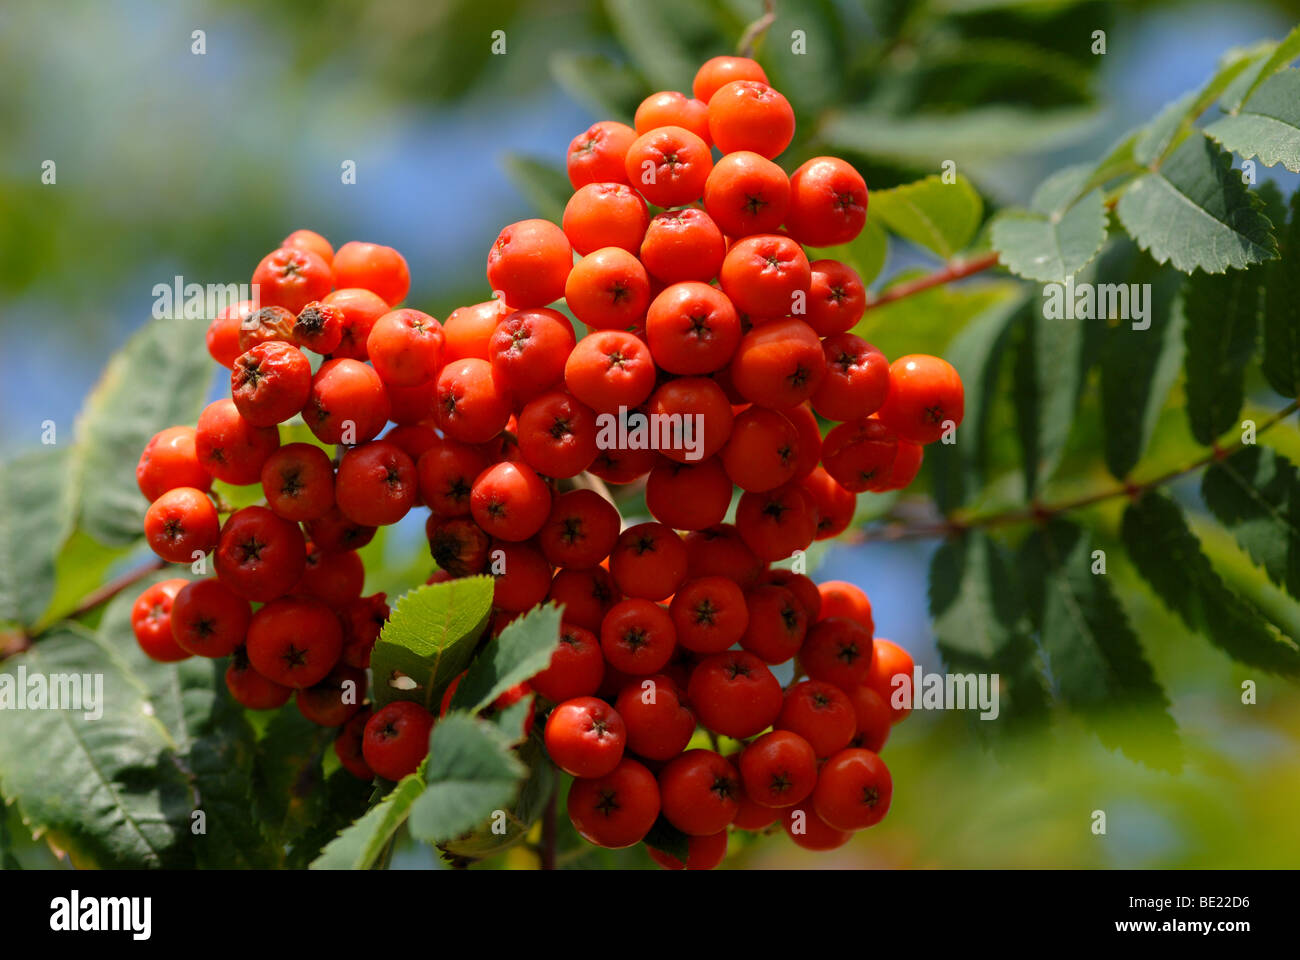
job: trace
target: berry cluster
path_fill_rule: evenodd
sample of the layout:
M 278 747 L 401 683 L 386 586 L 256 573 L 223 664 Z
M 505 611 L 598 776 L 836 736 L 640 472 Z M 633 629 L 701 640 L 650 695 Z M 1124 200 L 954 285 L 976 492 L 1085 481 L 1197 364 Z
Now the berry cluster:
M 323 236 L 298 230 L 256 267 L 261 302 L 233 306 L 210 325 L 209 352 L 231 371 L 231 398 L 209 405 L 194 428 L 172 427 L 151 439 L 138 468 L 148 542 L 163 559 L 184 564 L 215 551 L 215 578 L 164 581 L 141 594 L 133 620 L 140 646 L 155 659 L 231 656 L 226 680 L 235 699 L 254 710 L 279 707 L 292 696 L 310 721 L 341 728 L 335 750 L 353 774 L 398 779 L 420 764 L 435 717 L 405 700 L 372 711 L 362 703 L 371 648 L 388 613 L 384 595 L 363 596 L 365 571 L 356 550 L 415 507 L 424 505 L 435 581 L 489 572 L 495 577 L 493 631 L 547 599 L 564 606 L 563 637 L 547 669 L 497 702 L 497 708 L 535 692 L 551 761 L 574 777 L 567 809 L 578 832 L 593 843 L 618 848 L 642 841 L 661 817 L 690 838 L 687 863 L 652 849 L 665 867 L 713 867 L 725 852 L 728 828 L 760 830 L 779 822 L 800 846 L 829 850 L 885 816 L 893 788 L 879 751 L 903 710 L 889 706 L 891 677 L 912 671 L 908 654 L 874 634 L 870 603 L 860 588 L 771 567 L 850 525 L 858 492 L 902 489 L 917 475 L 924 449 L 962 421 L 963 384 L 946 361 L 921 354 L 890 361 L 852 330 L 867 306 L 863 282 L 849 265 L 804 251 L 850 242 L 864 226 L 868 196 L 863 178 L 843 159 L 816 156 L 789 175 L 773 160 L 792 142 L 795 114 L 753 59 L 718 56 L 698 70 L 692 96 L 657 92 L 638 107 L 634 127 L 601 121 L 571 141 L 567 166 L 574 190 L 560 225 L 529 219 L 502 229 L 486 260 L 493 299 L 453 311 L 444 322 L 400 304 L 410 288 L 406 261 L 390 247 L 348 242 L 335 253 Z M 232 485 L 261 484 L 266 502 L 221 516 L 209 490 L 214 477 Z M 630 524 L 592 476 L 612 485 L 641 484 L 651 520 Z M 299 414 L 321 445 L 281 444 L 278 425 Z M 739 749 L 688 749 L 700 728 Z M 784 691 L 771 667 L 795 661 L 795 679 Z

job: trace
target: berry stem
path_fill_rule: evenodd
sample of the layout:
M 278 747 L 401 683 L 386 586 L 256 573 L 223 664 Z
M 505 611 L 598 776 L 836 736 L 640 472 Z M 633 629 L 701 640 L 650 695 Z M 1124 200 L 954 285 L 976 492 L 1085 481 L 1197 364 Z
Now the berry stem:
M 753 58 L 757 43 L 772 25 L 776 17 L 774 0 L 764 0 L 764 13 L 747 26 L 737 45 L 737 56 Z
M 867 310 L 881 306 L 947 283 L 962 279 L 996 266 L 998 262 L 998 252 L 992 252 L 971 258 L 955 258 L 936 271 L 916 279 L 895 285 L 877 295 L 868 297 Z
M 845 535 L 844 540 L 850 543 L 885 542 L 926 539 L 948 539 L 971 529 L 985 529 L 1034 522 L 1043 522 L 1056 516 L 1124 496 L 1136 499 L 1148 491 L 1165 486 L 1183 477 L 1235 453 L 1246 444 L 1241 438 L 1230 443 L 1215 447 L 1187 464 L 1140 483 L 1129 482 L 1052 504 L 1036 504 L 1026 507 L 969 517 L 955 517 L 931 523 L 920 524 L 892 522 L 870 529 L 864 529 Z M 1292 402 L 1259 424 L 1256 430 L 1258 436 L 1300 409 L 1300 400 Z
M 62 619 L 75 619 L 110 601 L 120 593 L 155 572 L 166 568 L 168 564 L 160 559 L 155 559 L 112 580 L 86 595 L 68 615 Z

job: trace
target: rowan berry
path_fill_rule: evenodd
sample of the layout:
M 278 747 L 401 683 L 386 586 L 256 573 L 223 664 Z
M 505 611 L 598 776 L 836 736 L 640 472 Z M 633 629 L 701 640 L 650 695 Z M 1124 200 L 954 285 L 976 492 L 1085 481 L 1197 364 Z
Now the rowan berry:
M 487 534 L 500 540 L 523 541 L 533 537 L 544 525 L 550 513 L 551 499 L 549 487 L 528 464 L 504 462 L 488 468 L 473 482 L 470 500 L 473 519 Z
M 909 355 L 896 359 L 890 366 L 890 389 L 884 404 L 878 411 L 878 418 L 900 438 L 921 444 L 928 444 L 940 439 L 948 429 L 959 426 L 964 416 L 964 390 L 960 376 L 952 366 L 940 358 L 927 355 Z
M 687 859 L 684 864 L 673 855 L 654 848 L 647 845 L 647 854 L 662 868 L 670 870 L 711 870 L 720 865 L 726 854 L 728 838 L 727 830 L 723 830 L 709 836 L 693 836 L 688 838 L 688 848 Z
M 690 533 L 685 539 L 688 556 L 688 576 L 692 579 L 707 576 L 722 576 L 734 581 L 743 591 L 757 584 L 764 565 L 747 545 L 735 527 L 728 524 L 721 525 Z
M 890 704 L 884 699 L 867 682 L 859 685 L 849 692 L 856 718 L 856 732 L 848 746 L 865 748 L 875 753 L 880 752 L 887 740 L 891 729 L 892 717 Z
M 620 714 L 605 702 L 590 695 L 562 702 L 552 710 L 545 726 L 544 741 L 549 758 L 563 771 L 577 777 L 597 778 L 609 774 L 622 760 L 626 737 L 626 727 Z
M 332 246 L 325 237 L 313 231 L 305 229 L 298 229 L 289 234 L 281 243 L 281 247 L 306 250 L 317 255 L 328 265 L 332 263 L 334 255 L 334 251 Z
M 721 231 L 705 211 L 691 207 L 657 213 L 650 221 L 640 248 L 640 258 L 650 276 L 666 284 L 691 281 L 708 282 L 717 276 L 726 253 L 726 244 Z
M 255 505 L 239 509 L 227 519 L 221 531 L 214 557 L 214 565 L 219 579 L 238 595 L 255 602 L 267 602 L 282 596 L 294 587 L 301 578 L 306 562 L 306 548 L 302 532 L 296 524 L 279 517 L 267 508 Z
M 314 435 L 325 444 L 363 443 L 376 437 L 388 420 L 390 405 L 382 380 L 372 367 L 355 359 L 340 358 L 324 361 L 313 378 L 308 398 L 302 409 L 302 416 Z
M 625 159 L 625 168 L 628 182 L 642 193 L 649 202 L 661 207 L 670 207 L 691 204 L 702 196 L 705 183 L 713 165 L 709 145 L 698 135 L 681 126 L 663 126 L 640 135 L 628 149 Z
M 804 646 L 799 655 L 799 661 L 810 678 L 833 684 L 846 692 L 865 680 L 870 669 L 872 654 L 872 637 L 870 631 L 857 622 L 843 617 L 833 616 L 818 621 L 808 631 Z
M 377 710 L 366 723 L 363 735 L 363 756 L 367 765 L 380 777 L 397 782 L 417 769 L 428 753 L 430 736 L 434 723 L 433 715 L 418 704 L 404 700 L 396 700 Z
M 355 777 L 364 781 L 374 780 L 374 772 L 365 761 L 363 749 L 364 729 L 372 714 L 372 709 L 367 706 L 362 708 L 343 725 L 334 741 L 334 750 L 342 766 Z
M 722 523 L 732 498 L 732 483 L 718 457 L 714 456 L 696 462 L 682 463 L 665 458 L 660 459 L 648 476 L 645 489 L 646 508 L 657 521 L 675 530 L 700 530 Z
M 784 219 L 789 202 L 790 184 L 788 176 L 778 165 L 754 152 L 741 151 L 728 154 L 716 163 L 706 182 L 703 198 L 705 210 L 722 231 L 734 240 L 757 234 L 771 234 L 779 228 Z
M 595 566 L 607 558 L 614 547 L 620 532 L 620 515 L 614 505 L 594 491 L 587 489 L 577 489 L 562 493 L 553 498 L 549 515 L 538 537 L 539 545 L 550 563 L 557 566 L 578 569 Z
M 807 476 L 819 465 L 822 443 L 819 421 L 809 404 L 806 402 L 780 410 L 781 414 L 795 426 L 798 436 L 798 446 L 795 471 L 792 478 L 797 480 Z
M 341 345 L 345 326 L 345 313 L 340 307 L 321 301 L 312 301 L 304 306 L 295 319 L 292 329 L 293 342 L 302 348 L 324 355 L 332 354 Z
M 740 488 L 747 491 L 764 491 L 774 489 L 786 483 L 793 477 L 798 462 L 799 436 L 793 424 L 778 411 L 759 406 L 751 406 L 735 417 L 727 444 L 721 451 L 720 458 L 729 478 Z
M 745 791 L 742 778 L 738 801 L 738 812 L 732 824 L 733 829 L 751 831 L 763 831 L 781 818 L 782 812 L 775 808 L 765 806 L 754 801 Z M 738 764 L 740 753 L 730 755 L 733 765 Z
M 745 542 L 760 560 L 771 561 L 782 560 L 810 546 L 816 534 L 817 515 L 811 497 L 795 484 L 789 484 L 774 490 L 762 492 L 745 492 L 737 505 L 736 524 Z
M 671 760 L 664 767 L 658 777 L 663 816 L 676 828 L 689 835 L 711 835 L 726 829 L 734 819 L 738 810 L 739 774 L 727 759 L 710 750 L 690 750 Z
M 564 373 L 567 389 L 580 401 L 598 413 L 615 412 L 621 407 L 633 409 L 647 399 L 655 386 L 656 371 L 648 346 L 631 333 L 617 330 L 597 330 L 579 340 L 567 359 Z
M 311 364 L 300 350 L 285 342 L 271 341 L 256 345 L 237 358 L 231 374 L 231 394 L 236 407 L 245 420 L 256 427 L 269 427 L 288 420 L 300 411 L 307 400 L 312 384 Z
M 501 300 L 494 299 L 453 310 L 443 322 L 444 344 L 444 363 L 469 358 L 489 360 L 489 343 L 498 323 L 510 312 Z
M 484 443 L 492 439 L 506 427 L 511 415 L 511 403 L 506 389 L 494 376 L 491 365 L 487 361 L 470 358 L 447 364 L 438 377 L 436 412 L 438 425 L 447 437 L 465 443 Z
M 778 585 L 768 584 L 754 588 L 747 594 L 746 599 L 749 615 L 747 628 L 740 639 L 740 645 L 766 663 L 776 665 L 790 660 L 800 651 L 809 623 L 807 610 L 791 590 Z
M 924 458 L 924 449 L 922 445 L 900 438 L 897 444 L 897 450 L 891 471 L 885 485 L 885 490 L 898 490 L 906 488 L 916 477 Z
M 296 690 L 296 704 L 301 714 L 312 723 L 324 727 L 342 727 L 361 710 L 366 691 L 367 681 L 364 671 L 341 663 L 334 667 L 326 677 L 310 687 Z
M 299 598 L 281 598 L 268 603 L 253 614 L 248 631 L 246 645 L 248 656 L 254 668 L 265 677 L 284 686 L 300 689 L 312 686 L 324 679 L 339 661 L 342 652 L 343 636 L 340 621 L 335 613 L 319 601 Z
M 613 121 L 601 121 L 593 125 L 572 140 L 569 147 L 566 161 L 567 173 L 572 187 L 576 190 L 587 184 L 598 182 L 628 183 L 624 160 L 628 150 L 637 137 L 637 133 L 632 127 Z
M 660 814 L 660 796 L 656 778 L 641 764 L 625 756 L 613 771 L 600 778 L 576 780 L 570 789 L 566 804 L 569 817 L 579 835 L 591 843 L 608 848 L 622 848 L 631 846 L 644 838 Z
M 706 374 L 721 369 L 729 362 L 741 338 L 740 320 L 735 308 L 724 293 L 705 283 L 689 281 L 669 285 L 649 305 L 645 324 L 647 341 L 657 366 L 672 373 L 686 375 Z
M 547 595 L 548 599 L 564 607 L 564 619 L 593 632 L 599 632 L 605 616 L 613 606 L 623 599 L 622 595 L 609 572 L 602 567 L 593 566 L 586 568 L 560 569 L 554 576 Z
M 842 846 L 852 838 L 852 832 L 838 830 L 825 823 L 812 808 L 812 804 L 805 804 L 787 810 L 781 820 L 783 829 L 795 844 L 802 848 L 819 852 L 829 851 Z
M 676 632 L 677 642 L 683 647 L 702 654 L 720 653 L 740 640 L 749 625 L 750 612 L 743 592 L 736 583 L 724 576 L 704 576 L 688 580 L 674 593 L 669 610 Z
M 701 100 L 687 97 L 682 93 L 674 91 L 660 91 L 649 96 L 640 103 L 635 111 L 634 122 L 636 134 L 644 134 L 659 127 L 672 126 L 685 128 L 698 136 L 707 143 L 711 143 L 708 127 L 708 117 L 707 104 Z
M 524 403 L 559 384 L 563 380 L 565 362 L 576 341 L 572 324 L 565 315 L 548 307 L 515 311 L 504 317 L 489 340 L 488 355 L 494 377 L 506 387 L 517 403 Z
M 871 665 L 864 683 L 884 700 L 890 711 L 892 724 L 901 721 L 911 713 L 911 701 L 905 706 L 895 697 L 900 689 L 910 688 L 913 680 L 914 662 L 910 654 L 900 646 L 886 639 L 880 638 L 873 641 Z M 905 685 L 898 677 L 907 677 Z
M 824 468 L 819 466 L 807 476 L 798 481 L 801 488 L 812 498 L 817 517 L 816 540 L 833 539 L 849 527 L 856 509 L 856 495 L 842 487 Z
M 750 58 L 734 56 L 717 56 L 708 60 L 698 68 L 693 81 L 693 96 L 707 105 L 714 93 L 728 83 L 739 80 L 755 81 L 766 84 L 767 76 L 760 64 Z
M 812 798 L 812 804 L 818 816 L 833 829 L 855 831 L 877 824 L 888 812 L 892 796 L 892 778 L 884 762 L 873 751 L 851 748 L 836 753 L 823 765 Z
M 831 259 L 818 259 L 810 263 L 810 282 L 806 313 L 803 318 L 820 337 L 829 337 L 851 330 L 861 318 L 866 309 L 866 290 L 861 278 L 853 268 L 839 261 Z
M 800 243 L 815 247 L 823 247 L 847 243 L 856 238 L 865 224 L 868 202 L 867 187 L 861 175 L 846 161 L 833 157 L 815 157 L 802 164 L 791 176 L 790 204 L 786 220 L 787 232 Z
M 337 609 L 344 631 L 344 648 L 341 662 L 359 669 L 369 668 L 371 652 L 390 613 L 385 594 L 382 592 L 350 601 Z
M 722 289 L 738 310 L 753 317 L 770 318 L 789 316 L 797 307 L 805 304 L 811 280 L 810 265 L 801 247 L 789 237 L 777 234 L 755 234 L 735 242 L 729 248 L 719 272 L 719 281 Z M 816 338 L 810 327 L 808 332 Z
M 863 418 L 875 412 L 883 403 L 890 387 L 888 359 L 877 348 L 851 333 L 841 333 L 822 340 L 827 372 L 811 400 L 813 409 L 824 418 L 837 421 L 851 421 Z
M 431 555 L 438 566 L 454 577 L 463 577 L 482 572 L 487 563 L 490 546 L 490 539 L 469 516 L 443 517 L 433 514 L 426 521 L 426 535 L 429 542 Z
M 602 447 L 595 460 L 588 468 L 588 472 L 609 484 L 617 485 L 631 483 L 647 475 L 658 459 L 655 451 L 648 449 L 612 449 L 608 447 Z M 598 447 L 600 442 L 598 434 Z
M 228 306 L 219 312 L 209 325 L 206 334 L 206 343 L 209 354 L 217 363 L 228 369 L 232 367 L 236 357 L 243 352 L 238 342 L 244 319 L 256 309 L 256 302 L 247 299 Z
M 366 526 L 388 525 L 399 521 L 413 507 L 417 494 L 417 480 L 415 464 L 399 446 L 383 440 L 376 440 L 347 450 L 339 463 L 335 491 L 337 505 L 344 515 L 356 523 Z
M 144 533 L 151 549 L 163 559 L 172 563 L 189 563 L 216 547 L 221 524 L 216 509 L 205 491 L 189 487 L 177 487 L 164 493 L 149 506 L 144 519 Z
M 258 289 L 258 298 L 262 305 L 282 307 L 295 314 L 310 301 L 320 299 L 328 294 L 332 288 L 330 265 L 315 253 L 297 248 L 281 247 L 262 259 L 253 273 L 252 282 Z
M 786 730 L 775 730 L 760 737 L 747 746 L 740 756 L 739 767 L 746 795 L 756 803 L 775 808 L 784 808 L 793 806 L 811 795 L 818 781 L 817 759 L 811 745 L 802 737 Z
M 596 693 L 604 676 L 604 662 L 598 639 L 590 630 L 567 621 L 561 625 L 559 644 L 553 653 L 546 669 L 534 676 L 529 682 L 533 690 L 541 696 L 558 704 L 579 697 L 588 697 Z
M 360 360 L 368 360 L 367 349 L 368 337 L 378 319 L 390 311 L 390 305 L 374 291 L 355 287 L 336 290 L 322 300 L 322 305 L 342 312 L 342 333 L 338 344 L 330 353 L 335 358 L 346 358 Z
M 333 284 L 336 289 L 358 288 L 371 291 L 380 297 L 392 308 L 405 299 L 410 287 L 410 272 L 405 258 L 394 248 L 369 242 L 351 241 L 342 245 L 335 254 L 332 265 Z
M 227 656 L 244 643 L 252 615 L 250 603 L 216 579 L 209 578 L 188 583 L 174 597 L 170 614 L 172 635 L 177 645 L 190 653 L 211 658 Z
M 252 666 L 245 647 L 241 645 L 233 652 L 224 677 L 227 688 L 234 700 L 249 710 L 272 710 L 284 705 L 293 694 L 294 690 L 265 678 Z
M 317 600 L 338 611 L 360 597 L 364 587 L 365 573 L 364 565 L 357 551 L 323 551 L 308 543 L 307 548 L 306 563 L 303 575 L 292 590 L 293 595 Z
M 619 182 L 588 183 L 577 190 L 566 204 L 562 219 L 562 228 L 576 253 L 586 256 L 602 248 L 615 247 L 635 255 L 639 250 L 650 219 L 646 204 L 640 195 L 625 183 Z
M 263 464 L 279 446 L 279 435 L 276 427 L 256 427 L 243 418 L 231 400 L 222 399 L 209 404 L 200 415 L 195 433 L 195 451 L 200 465 L 206 473 L 219 480 L 235 485 L 246 485 L 258 482 Z
M 828 433 L 823 443 L 822 463 L 832 478 L 851 493 L 884 491 L 891 478 L 898 448 L 898 439 L 890 428 L 878 419 L 867 419 L 840 424 Z
M 544 307 L 564 295 L 565 282 L 572 267 L 572 247 L 561 228 L 546 220 L 530 219 L 509 225 L 500 232 L 488 254 L 487 265 L 487 278 L 494 291 L 500 291 L 506 303 L 517 309 Z
M 650 300 L 650 282 L 644 267 L 634 255 L 618 247 L 608 246 L 592 252 L 579 261 L 568 276 L 565 288 L 565 302 L 577 319 L 592 329 L 634 330 L 643 325 Z
M 176 578 L 158 582 L 142 591 L 131 608 L 131 623 L 133 632 L 142 651 L 151 659 L 161 662 L 176 662 L 191 657 L 191 652 L 176 643 L 171 622 L 174 600 L 181 590 L 189 584 L 187 580 Z
M 666 610 L 651 601 L 630 596 L 611 607 L 601 623 L 600 638 L 602 651 L 608 664 L 623 674 L 641 676 L 657 673 L 669 662 L 675 643 L 675 633 L 672 622 Z
M 857 730 L 856 714 L 851 695 L 833 684 L 814 680 L 807 680 L 796 684 L 786 691 L 782 707 L 773 725 L 777 730 L 787 730 L 799 735 L 809 744 L 818 758 L 828 757 L 849 745 Z
M 304 522 L 306 533 L 318 549 L 326 551 L 344 551 L 361 549 L 372 540 L 376 532 L 375 527 L 358 524 L 344 516 L 335 504 L 320 517 Z
M 681 539 L 672 528 L 652 521 L 631 526 L 621 534 L 610 556 L 610 571 L 619 587 L 625 595 L 650 600 L 662 600 L 670 596 L 686 577 L 688 562 L 687 550 Z
M 489 550 L 489 570 L 495 575 L 494 605 L 509 612 L 524 611 L 543 601 L 551 587 L 552 569 L 539 549 L 533 543 L 493 540 Z
M 406 308 L 386 313 L 377 320 L 367 338 L 367 354 L 377 373 L 386 384 L 407 388 L 415 387 L 435 379 L 442 366 L 443 343 L 444 337 L 442 327 L 434 317 L 420 311 Z
M 278 342 L 293 343 L 294 313 L 286 308 L 275 306 L 266 306 L 245 315 L 241 321 L 239 333 L 239 354 L 244 353 L 261 343 Z
M 417 480 L 418 478 L 418 462 L 424 453 L 442 444 L 443 440 L 430 425 L 423 423 L 408 423 L 395 426 L 382 435 L 380 439 L 396 446 L 409 456 L 413 463 L 417 464 Z M 424 505 L 422 500 L 417 494 L 416 505 Z
M 783 410 L 799 405 L 813 395 L 825 375 L 825 358 L 821 343 L 808 325 L 797 319 L 790 318 L 769 321 L 756 327 L 743 336 L 730 365 L 730 375 L 733 384 L 746 399 L 762 406 Z
M 626 727 L 626 750 L 650 761 L 667 761 L 682 753 L 694 733 L 696 724 L 693 714 L 682 702 L 682 696 L 671 679 L 663 673 L 635 679 L 625 685 L 618 695 L 615 706 Z
M 816 583 L 808 576 L 779 568 L 766 570 L 761 577 L 761 583 L 785 587 L 793 593 L 807 614 L 807 623 L 810 625 L 817 621 L 821 606 L 821 596 Z
M 731 650 L 706 657 L 692 672 L 688 686 L 688 699 L 702 725 L 715 733 L 737 739 L 747 739 L 767 728 L 776 718 L 782 706 L 781 686 L 771 671 L 761 660 L 749 652 Z
M 817 586 L 822 599 L 819 620 L 831 617 L 844 617 L 855 621 L 874 634 L 874 623 L 871 603 L 866 593 L 857 585 L 843 581 L 832 580 L 823 582 Z
M 213 479 L 200 464 L 196 448 L 196 429 L 186 426 L 173 426 L 156 433 L 145 446 L 136 468 L 137 485 L 147 499 L 153 501 L 172 489 L 185 486 L 207 492 Z
M 795 115 L 789 101 L 780 93 L 763 82 L 750 80 L 733 80 L 718 89 L 708 101 L 708 124 L 713 143 L 725 154 L 741 151 L 751 151 L 770 160 L 783 152 L 793 139 L 795 128 Z

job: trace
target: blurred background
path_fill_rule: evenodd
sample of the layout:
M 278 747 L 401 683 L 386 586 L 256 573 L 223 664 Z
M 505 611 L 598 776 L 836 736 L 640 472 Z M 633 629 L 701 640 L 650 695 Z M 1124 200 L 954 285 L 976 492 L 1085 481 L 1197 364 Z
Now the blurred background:
M 0 446 L 6 459 L 39 443 L 43 420 L 68 430 L 107 358 L 150 314 L 157 282 L 246 283 L 257 261 L 294 228 L 393 245 L 405 254 L 413 271 L 410 304 L 439 316 L 490 295 L 483 274 L 486 251 L 501 225 L 538 213 L 556 218 L 553 187 L 570 139 L 597 118 L 626 120 L 643 95 L 663 87 L 687 90 L 698 62 L 733 50 L 745 24 L 761 12 L 759 0 L 553 0 L 529 3 L 506 0 L 172 0 L 5 0 L 0 14 Z M 778 18 L 758 55 L 799 114 L 799 135 L 783 163 L 830 151 L 853 159 L 873 189 L 915 179 L 953 158 L 984 195 L 987 213 L 1026 200 L 1045 175 L 1068 163 L 1098 158 L 1118 137 L 1206 78 L 1226 49 L 1284 35 L 1300 14 L 1297 2 L 1170 3 L 777 0 Z M 896 782 L 893 809 L 885 821 L 833 854 L 804 854 L 780 836 L 738 845 L 733 865 L 754 867 L 1293 866 L 1300 860 L 1293 801 L 1300 793 L 1300 716 L 1293 690 L 1261 681 L 1258 705 L 1241 706 L 1237 692 L 1246 675 L 1148 597 L 1135 592 L 1123 599 L 1171 701 L 1182 750 L 1159 770 L 1127 759 L 1066 718 L 991 747 L 962 715 L 914 713 L 884 748 Z M 933 543 L 835 545 L 820 555 L 816 578 L 857 581 L 873 598 L 878 634 L 902 643 L 928 671 L 942 668 L 928 629 L 926 580 Z M 418 528 L 387 542 L 394 569 L 428 564 Z M 644 863 L 638 854 L 606 854 L 575 847 L 573 864 Z M 925 259 L 896 241 L 881 279 Z M 407 844 L 394 858 L 395 867 L 433 866 L 431 851 Z M 790 54 L 791 30 L 806 31 L 808 55 Z M 1107 811 L 1107 834 L 1092 834 L 1092 811 Z M 505 55 L 489 52 L 495 30 L 505 31 Z M 498 862 L 526 866 L 532 857 L 520 849 Z M 887 332 L 893 344 L 912 343 L 903 325 Z M 42 164 L 55 161 L 57 182 L 42 183 Z M 1105 30 L 1105 55 L 1092 53 L 1095 30 Z M 347 161 L 355 162 L 356 184 L 340 182 Z M 1288 427 L 1278 442 L 1300 448 Z M 950 331 L 929 332 L 939 350 Z

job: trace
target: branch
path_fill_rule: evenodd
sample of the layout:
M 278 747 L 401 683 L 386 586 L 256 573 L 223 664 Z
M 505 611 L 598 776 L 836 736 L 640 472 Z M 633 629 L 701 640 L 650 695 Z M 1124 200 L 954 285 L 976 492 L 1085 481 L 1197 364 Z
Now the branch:
M 737 56 L 753 58 L 755 45 L 772 25 L 776 18 L 774 0 L 765 0 L 764 4 L 765 12 L 747 26 L 737 45 Z
M 160 559 L 155 559 L 108 582 L 85 596 L 65 619 L 74 619 L 85 614 L 116 597 L 119 593 L 155 572 L 167 568 L 167 563 Z
M 970 259 L 955 258 L 936 271 L 909 281 L 895 285 L 875 296 L 868 295 L 867 310 L 897 301 L 940 285 L 962 279 L 996 266 L 999 261 L 997 252 L 991 252 Z
M 1129 482 L 1053 504 L 1033 504 L 1027 507 L 964 518 L 958 517 L 927 524 L 889 523 L 873 529 L 862 529 L 845 534 L 841 541 L 848 543 L 889 542 L 902 540 L 943 539 L 954 537 L 972 529 L 985 529 L 1027 523 L 1043 523 L 1056 516 L 1124 496 L 1136 500 L 1146 492 L 1163 486 L 1234 454 L 1245 445 L 1240 438 L 1224 446 L 1214 445 L 1207 453 L 1184 465 L 1143 482 Z M 1299 399 L 1271 416 L 1256 428 L 1256 437 L 1300 409 Z

